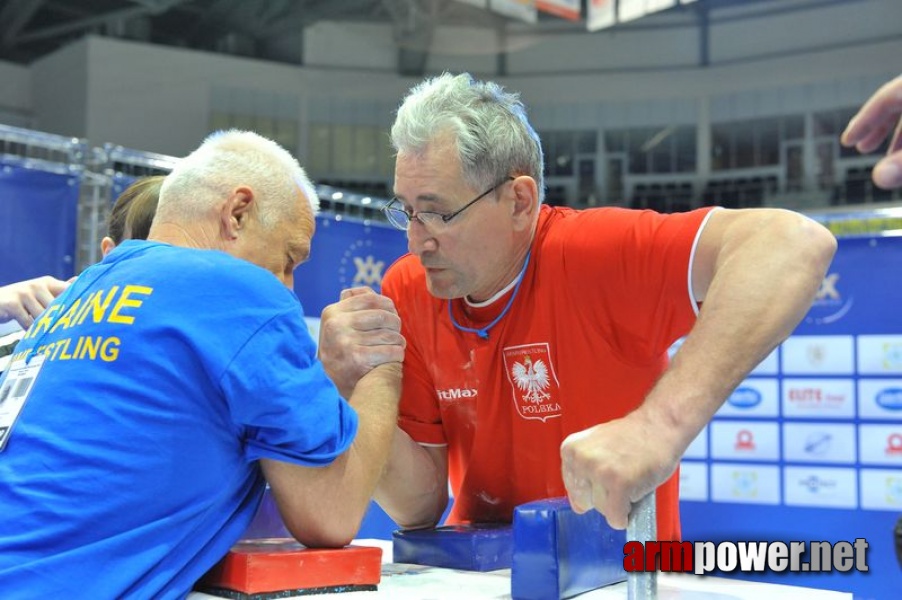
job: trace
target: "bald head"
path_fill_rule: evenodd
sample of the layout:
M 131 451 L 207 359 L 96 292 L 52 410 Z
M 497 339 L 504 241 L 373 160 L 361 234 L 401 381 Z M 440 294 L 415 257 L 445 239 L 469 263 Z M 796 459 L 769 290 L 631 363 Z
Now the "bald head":
M 255 191 L 255 210 L 261 223 L 269 228 L 280 218 L 294 211 L 299 188 L 314 215 L 318 210 L 318 198 L 311 182 L 295 158 L 275 142 L 250 131 L 229 130 L 212 134 L 196 150 L 180 161 L 163 182 L 156 217 L 159 222 L 185 223 L 201 218 L 215 208 L 224 197 L 243 185 Z

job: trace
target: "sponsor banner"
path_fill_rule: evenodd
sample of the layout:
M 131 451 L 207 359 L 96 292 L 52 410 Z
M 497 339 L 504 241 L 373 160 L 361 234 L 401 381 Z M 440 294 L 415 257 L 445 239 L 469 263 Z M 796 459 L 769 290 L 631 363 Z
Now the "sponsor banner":
M 784 417 L 805 418 L 850 419 L 855 417 L 855 388 L 853 379 L 829 379 L 825 378 L 813 379 L 804 379 L 788 378 L 783 380 L 782 391 L 782 413 Z
M 535 0 L 456 0 L 459 2 L 487 10 L 505 16 L 531 23 L 536 23 L 538 19 Z
M 778 349 L 774 349 L 768 356 L 751 371 L 750 375 L 777 375 L 779 372 L 778 353 Z
M 645 0 L 645 4 L 646 10 L 649 13 L 665 10 L 674 6 L 677 4 L 677 0 Z
M 696 458 L 703 459 L 708 457 L 708 427 L 706 426 L 690 444 L 684 454 L 684 458 Z
M 637 19 L 643 17 L 646 13 L 645 0 L 618 0 L 617 16 L 618 22 L 625 22 Z
M 863 378 L 858 380 L 858 414 L 860 418 L 902 421 L 902 379 L 871 379 Z
M 734 464 L 730 463 L 713 463 L 711 467 L 711 497 L 714 502 L 730 502 L 777 505 L 780 501 L 780 483 L 779 468 L 775 466 Z
M 839 463 L 853 464 L 856 460 L 856 432 L 853 424 L 801 423 L 784 423 L 782 427 L 783 460 L 788 462 Z
M 839 248 L 819 289 L 812 307 L 792 335 L 848 334 L 859 336 L 902 334 L 902 319 L 896 318 L 898 306 L 902 306 L 902 286 L 898 285 L 899 266 L 902 262 L 902 238 L 898 237 L 839 239 Z
M 573 21 L 578 21 L 581 17 L 581 0 L 536 0 L 535 4 L 537 9 L 542 12 L 554 15 L 561 18 Z
M 715 416 L 764 417 L 777 417 L 779 412 L 779 401 L 778 380 L 774 378 L 748 378 L 738 386 L 717 412 Z
M 708 501 L 708 488 L 707 467 L 706 463 L 689 461 L 683 461 L 680 466 L 680 500 L 699 501 Z
M 595 31 L 613 26 L 616 22 L 615 5 L 615 0 L 588 0 L 586 22 L 588 31 Z
M 844 277 L 846 266 L 838 261 L 831 266 L 831 271 L 827 273 L 822 281 L 813 303 L 804 320 L 806 324 L 823 325 L 832 325 L 843 319 L 851 310 L 855 303 L 854 295 L 849 292 L 855 287 L 848 284 L 855 278 Z
M 866 509 L 898 511 L 902 510 L 902 469 L 860 469 L 861 507 Z
M 902 374 L 902 335 L 863 335 L 858 337 L 858 372 L 865 375 L 886 374 Z
M 902 231 L 902 209 L 895 208 L 873 211 L 844 213 L 824 215 L 816 215 L 812 217 L 819 221 L 835 235 L 844 237 L 855 236 L 867 236 L 892 232 Z
M 316 233 L 312 241 L 311 256 L 315 258 L 299 266 L 294 273 L 294 290 L 302 304 L 306 316 L 319 316 L 327 305 L 338 301 L 342 289 L 366 285 L 379 293 L 384 270 L 407 251 L 406 233 L 382 224 L 368 224 L 321 215 L 316 220 Z
M 538 13 L 535 0 L 489 0 L 489 7 L 492 11 L 502 15 L 530 23 L 537 23 L 538 19 Z
M 856 470 L 851 468 L 799 467 L 787 466 L 784 470 L 784 501 L 785 505 L 828 507 L 857 509 L 857 491 Z
M 779 433 L 777 423 L 773 422 L 766 423 L 749 421 L 715 421 L 710 424 L 711 446 L 711 458 L 719 459 L 765 461 L 777 461 L 779 457 Z
M 853 349 L 854 351 L 853 336 L 838 335 L 836 336 L 791 336 L 781 346 L 782 370 L 783 374 L 814 374 L 851 375 L 854 371 Z
M 886 465 L 902 467 L 902 422 L 897 424 L 859 425 L 859 462 L 863 464 Z

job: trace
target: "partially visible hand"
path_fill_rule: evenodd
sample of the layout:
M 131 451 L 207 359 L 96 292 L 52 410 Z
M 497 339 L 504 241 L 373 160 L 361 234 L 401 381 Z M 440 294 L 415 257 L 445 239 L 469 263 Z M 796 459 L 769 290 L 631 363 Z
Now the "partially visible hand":
M 890 189 L 902 186 L 902 75 L 885 84 L 873 94 L 850 121 L 841 138 L 842 145 L 849 147 L 855 146 L 859 152 L 868 153 L 878 148 L 892 131 L 892 136 L 886 156 L 877 163 L 872 172 L 872 178 L 875 184 L 882 188 Z
M 679 451 L 669 448 L 652 426 L 634 413 L 627 417 L 595 426 L 567 437 L 561 447 L 562 475 L 571 505 L 575 512 L 582 513 L 594 508 L 606 518 L 612 528 L 626 529 L 632 504 L 640 500 L 668 478 L 674 472 L 680 459 Z
M 37 278 L 7 285 L 0 288 L 0 323 L 15 320 L 25 329 L 29 327 L 43 310 L 60 294 L 66 289 L 71 281 L 62 281 L 50 276 L 43 276 Z
M 403 361 L 405 341 L 400 332 L 401 322 L 393 303 L 389 298 L 375 293 L 370 288 L 353 288 L 342 291 L 339 302 L 327 306 L 322 312 L 320 328 L 319 355 L 327 373 L 345 398 L 349 398 L 358 380 L 373 368 L 384 363 Z

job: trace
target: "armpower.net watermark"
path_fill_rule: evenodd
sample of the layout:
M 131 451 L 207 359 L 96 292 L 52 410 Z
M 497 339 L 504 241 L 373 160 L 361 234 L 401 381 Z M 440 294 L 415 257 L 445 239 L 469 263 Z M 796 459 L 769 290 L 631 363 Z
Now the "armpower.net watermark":
M 624 567 L 627 572 L 639 572 L 650 571 L 694 573 L 700 575 L 721 572 L 743 572 L 754 573 L 773 572 L 814 573 L 833 572 L 868 571 L 867 556 L 868 542 L 863 538 L 856 538 L 854 542 L 842 541 L 834 543 L 823 541 L 757 542 L 681 542 L 671 541 L 627 542 L 624 546 Z

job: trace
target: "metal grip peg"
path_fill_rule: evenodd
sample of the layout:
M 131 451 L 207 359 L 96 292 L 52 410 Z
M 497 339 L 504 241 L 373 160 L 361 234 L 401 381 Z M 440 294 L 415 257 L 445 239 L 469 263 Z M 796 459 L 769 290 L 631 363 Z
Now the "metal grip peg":
M 633 505 L 629 516 L 627 528 L 627 542 L 636 541 L 644 544 L 649 541 L 656 541 L 657 537 L 656 528 L 656 495 L 653 491 Z M 657 596 L 657 571 L 653 570 L 649 572 L 641 571 L 628 573 L 627 582 L 628 600 L 655 600 Z

